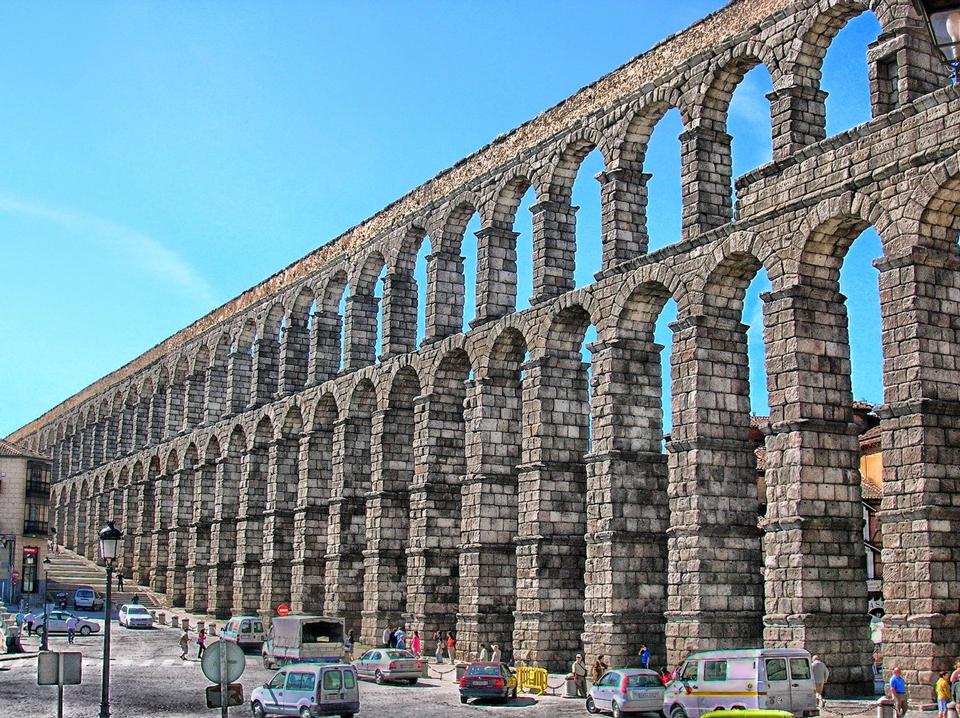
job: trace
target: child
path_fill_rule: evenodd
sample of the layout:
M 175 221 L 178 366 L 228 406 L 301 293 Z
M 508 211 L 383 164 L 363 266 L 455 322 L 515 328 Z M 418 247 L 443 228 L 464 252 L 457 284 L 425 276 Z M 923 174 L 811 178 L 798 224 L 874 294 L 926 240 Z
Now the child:
M 935 687 L 938 709 L 938 718 L 947 718 L 947 708 L 951 694 L 950 685 L 947 679 L 948 671 L 942 670 L 939 674 L 939 678 L 936 683 Z

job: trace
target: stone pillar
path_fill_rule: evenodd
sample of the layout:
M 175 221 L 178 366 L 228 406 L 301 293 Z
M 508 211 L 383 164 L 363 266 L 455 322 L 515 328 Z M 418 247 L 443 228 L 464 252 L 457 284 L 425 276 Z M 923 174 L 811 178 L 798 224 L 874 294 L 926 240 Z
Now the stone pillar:
M 844 298 L 836 291 L 800 285 L 763 295 L 770 412 L 767 440 L 767 512 L 762 522 L 766 605 L 764 637 L 765 645 L 802 647 L 816 654 L 830 656 L 830 683 L 836 695 L 865 695 L 872 684 L 872 648 L 868 628 L 866 578 L 857 429 L 853 423 L 847 326 Z
M 283 327 L 280 351 L 280 382 L 279 393 L 284 396 L 301 390 L 306 385 L 309 345 L 309 334 L 306 327 L 291 324 Z
M 683 188 L 682 225 L 682 239 L 687 240 L 732 221 L 732 180 L 731 135 L 714 129 L 701 126 L 685 131 L 680 135 L 681 149 L 681 180 Z
M 298 436 L 286 436 L 272 442 L 269 447 L 269 461 L 261 571 L 261 599 L 259 608 L 262 615 L 275 615 L 277 605 L 291 603 L 291 565 L 293 558 L 293 521 L 299 475 L 299 457 L 300 449 Z
M 667 665 L 676 665 L 694 645 L 699 650 L 729 649 L 762 644 L 764 603 L 761 538 L 758 522 L 757 461 L 751 439 L 750 392 L 746 326 L 731 318 L 699 315 L 687 317 L 671 326 L 674 336 L 673 428 L 668 446 L 670 519 L 667 631 Z
M 133 432 L 134 436 L 134 448 L 139 450 L 145 447 L 148 443 L 149 439 L 150 403 L 150 398 L 143 398 L 135 407 Z
M 168 389 L 156 391 L 150 398 L 148 430 L 149 443 L 154 444 L 159 444 L 165 439 L 165 419 Z
M 666 607 L 668 510 L 666 458 L 661 449 L 662 431 L 660 345 L 637 340 L 592 343 L 593 388 L 593 431 L 591 452 L 586 456 L 586 552 L 583 650 L 590 660 L 603 653 L 612 666 L 632 666 L 641 644 L 646 643 L 660 664 L 666 662 L 664 616 Z
M 294 513 L 293 556 L 291 575 L 291 610 L 296 613 L 322 613 L 324 606 L 324 564 L 327 542 L 328 507 L 330 498 L 332 449 L 332 431 L 316 431 L 304 434 L 300 440 L 299 479 L 297 489 L 297 501 Z
M 462 487 L 462 529 L 458 560 L 460 589 L 457 629 L 458 646 L 465 655 L 477 655 L 480 642 L 497 644 L 503 649 L 511 643 L 513 635 L 513 613 L 516 603 L 516 547 L 514 543 L 517 533 L 517 466 L 520 461 L 520 441 L 522 429 L 521 390 L 519 377 L 506 371 L 499 372 L 470 384 L 466 405 L 466 423 L 474 429 L 468 433 L 466 451 L 466 474 Z
M 166 593 L 171 605 L 181 607 L 186 605 L 188 554 L 193 533 L 192 525 L 194 517 L 193 502 L 195 494 L 194 480 L 194 466 L 184 466 L 174 474 L 172 489 L 173 497 L 169 536 L 167 569 L 166 576 Z
M 128 406 L 124 406 L 121 411 L 119 422 L 117 448 L 117 453 L 118 457 L 127 455 L 131 452 L 133 445 L 133 407 Z
M 81 470 L 88 471 L 93 467 L 93 425 L 87 425 L 81 431 L 81 451 L 80 466 Z
M 308 385 L 321 384 L 335 377 L 340 370 L 341 362 L 341 339 L 342 319 L 337 311 L 317 311 L 313 316 L 311 338 L 310 362 L 308 368 Z
M 648 248 L 648 235 L 646 226 L 647 184 L 652 175 L 623 167 L 601 171 L 595 177 L 601 185 L 601 192 L 602 276 L 615 266 L 645 254 Z
M 463 329 L 464 287 L 464 257 L 448 252 L 436 251 L 427 257 L 428 294 L 426 312 L 426 322 L 424 343 L 433 342 L 460 333 Z
M 269 403 L 274 399 L 279 387 L 279 347 L 275 337 L 260 336 L 254 342 L 252 364 L 254 368 L 248 407 L 250 408 Z
M 229 413 L 227 377 L 227 368 L 213 363 L 207 371 L 207 377 L 204 384 L 205 388 L 204 404 L 205 410 L 203 423 L 212 424 Z
M 263 530 L 266 503 L 268 468 L 268 447 L 263 445 L 252 448 L 242 459 L 239 492 L 239 507 L 236 526 L 237 545 L 233 583 L 233 615 L 243 615 L 254 613 L 259 610 L 262 591 L 260 564 L 265 542 Z
M 117 426 L 118 422 L 117 418 L 113 416 L 108 416 L 104 423 L 103 442 L 103 453 L 104 461 L 110 461 L 116 458 L 117 442 Z
M 475 233 L 478 239 L 477 286 L 476 294 L 477 302 L 476 318 L 470 323 L 474 327 L 502 317 L 514 311 L 516 306 L 517 282 L 517 239 L 520 235 L 508 227 L 488 226 Z
M 772 126 L 773 130 L 772 143 L 772 155 L 774 160 L 784 159 L 804 147 L 818 142 L 826 138 L 826 118 L 825 101 L 828 94 L 814 86 L 792 85 L 773 91 L 765 96 L 771 104 Z
M 586 369 L 578 352 L 557 352 L 524 364 L 524 403 L 530 407 L 529 424 L 524 422 L 523 464 L 519 468 L 519 498 L 517 553 L 517 602 L 513 645 L 518 659 L 536 663 L 551 670 L 565 670 L 570 658 L 581 650 L 581 635 L 584 627 L 585 509 L 586 478 L 584 456 L 588 443 L 588 407 Z
M 185 388 L 184 384 L 171 384 L 166 393 L 166 410 L 165 423 L 166 427 L 165 434 L 165 438 L 173 437 L 179 434 L 183 430 L 184 416 L 183 412 L 184 408 Z
M 216 465 L 216 500 L 213 520 L 211 526 L 211 540 L 212 552 L 208 572 L 208 601 L 207 612 L 219 618 L 229 617 L 233 600 L 233 587 L 234 565 L 237 554 L 237 521 L 239 509 L 240 457 L 231 452 L 228 456 L 218 459 Z
M 200 465 L 195 480 L 194 493 L 186 568 L 184 605 L 187 611 L 194 613 L 206 613 L 209 604 L 208 591 L 208 571 L 213 560 L 211 538 L 211 528 L 217 503 L 216 488 L 217 461 L 209 458 Z
M 135 539 L 137 527 L 137 517 L 139 516 L 138 487 L 134 479 L 130 478 L 127 484 L 119 489 L 121 496 L 121 513 L 119 517 L 124 535 L 122 548 L 117 563 L 117 569 L 123 572 L 124 576 L 128 581 L 132 579 L 135 563 Z
M 366 530 L 368 541 L 364 556 L 364 581 L 361 641 L 373 646 L 381 640 L 383 629 L 388 625 L 394 627 L 403 623 L 406 606 L 406 553 L 409 524 L 409 501 L 408 490 L 414 475 L 413 438 L 413 407 L 393 407 L 373 414 L 371 451 L 372 491 L 366 498 Z
M 950 84 L 948 74 L 931 45 L 927 28 L 908 19 L 901 19 L 896 21 L 869 46 L 867 56 L 871 101 L 872 116 L 876 117 L 912 102 L 922 96 Z
M 960 373 L 958 369 L 958 337 L 955 323 L 943 319 L 959 315 L 960 265 L 953 251 L 943 254 L 921 249 L 878 260 L 883 320 L 885 405 L 881 411 L 884 493 L 882 507 L 884 618 L 884 673 L 899 665 L 913 695 L 927 695 L 939 669 L 949 667 L 960 652 L 959 620 L 960 592 L 956 579 L 960 557 L 960 513 L 957 508 L 960 455 L 956 438 L 960 429 Z
M 93 494 L 91 489 L 91 495 L 86 502 L 85 510 L 86 516 L 86 523 L 83 538 L 83 554 L 90 559 L 96 561 L 99 556 L 99 543 L 97 533 L 99 527 L 98 520 L 99 495 Z
M 156 477 L 154 516 L 151 553 L 152 558 L 151 576 L 149 586 L 155 591 L 162 593 L 167 592 L 167 576 L 170 565 L 168 552 L 171 540 L 171 531 L 173 515 L 174 491 L 174 476 L 164 473 Z M 148 512 L 152 508 L 147 505 Z
M 576 244 L 576 213 L 578 208 L 570 205 L 569 201 L 543 200 L 531 206 L 533 235 L 533 277 L 531 305 L 548 301 L 575 288 L 574 279 Z
M 347 298 L 346 313 L 347 330 L 344 351 L 344 370 L 350 371 L 374 364 L 375 359 L 375 351 L 379 298 L 371 294 L 365 295 L 354 294 Z
M 185 394 L 186 398 L 186 404 L 184 414 L 185 418 L 184 429 L 189 431 L 203 423 L 204 419 L 204 399 L 206 392 L 206 374 L 203 370 L 188 377 Z
M 465 471 L 463 405 L 462 393 L 435 387 L 433 393 L 420 396 L 414 401 L 415 431 L 414 449 L 421 472 L 416 474 L 410 488 L 410 522 L 407 567 L 408 580 L 407 611 L 410 617 L 410 628 L 420 631 L 421 636 L 428 636 L 437 630 L 455 625 L 459 604 L 458 555 L 461 541 L 460 504 L 460 487 Z
M 252 370 L 252 359 L 249 353 L 238 351 L 230 352 L 227 376 L 227 394 L 229 402 L 228 414 L 237 414 L 245 411 L 250 399 L 251 376 Z
M 381 358 L 386 359 L 416 350 L 417 326 L 417 306 L 418 298 L 416 282 L 411 273 L 402 271 L 387 274 L 384 281 L 382 342 Z
M 133 525 L 135 530 L 134 557 L 134 563 L 132 577 L 134 582 L 141 585 L 149 585 L 154 565 L 152 553 L 153 543 L 153 533 L 155 517 L 155 508 L 159 506 L 158 497 L 155 492 L 156 487 L 155 478 L 148 471 L 148 475 L 141 477 L 134 487 L 136 499 L 136 520 Z

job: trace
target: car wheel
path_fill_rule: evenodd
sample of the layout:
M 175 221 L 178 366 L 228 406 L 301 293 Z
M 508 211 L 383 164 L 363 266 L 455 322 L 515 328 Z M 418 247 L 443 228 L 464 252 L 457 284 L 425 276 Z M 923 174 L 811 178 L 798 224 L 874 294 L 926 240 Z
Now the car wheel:
M 516 699 L 518 694 L 517 692 L 517 688 L 515 687 L 512 689 L 511 696 L 514 699 Z
M 299 714 L 300 718 L 311 718 L 311 713 L 309 708 L 304 706 L 300 708 Z
M 251 706 L 253 715 L 257 718 L 266 718 L 266 713 L 263 706 L 259 701 L 255 701 Z
M 615 699 L 611 705 L 611 710 L 613 718 L 622 718 L 622 709 Z
M 266 655 L 265 654 L 262 658 L 263 665 L 265 669 L 269 670 L 273 670 L 273 665 Z
M 687 714 L 681 706 L 675 706 L 670 710 L 669 718 L 687 718 Z
M 91 628 L 88 626 L 85 626 L 81 627 L 79 632 L 81 636 L 89 636 L 91 633 Z
M 381 671 L 380 670 L 376 670 L 375 675 L 375 681 L 378 685 L 382 685 L 383 684 L 385 680 L 383 675 Z
M 418 682 L 418 678 L 412 678 L 408 680 L 409 685 L 411 685 L 412 686 L 417 684 Z
M 586 700 L 586 709 L 588 713 L 592 714 L 596 714 L 598 711 L 592 697 L 588 697 Z
M 468 700 L 466 697 L 461 695 L 460 698 L 461 705 L 462 704 L 466 704 Z

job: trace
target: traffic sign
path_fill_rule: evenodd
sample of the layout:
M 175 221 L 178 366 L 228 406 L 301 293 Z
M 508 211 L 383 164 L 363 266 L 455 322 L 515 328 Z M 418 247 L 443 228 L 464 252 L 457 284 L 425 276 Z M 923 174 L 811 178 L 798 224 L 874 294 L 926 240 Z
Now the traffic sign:
M 243 705 L 243 691 L 242 684 L 236 683 L 230 683 L 227 688 L 227 707 L 232 706 Z M 206 704 L 208 708 L 215 708 L 222 707 L 221 700 L 221 685 L 213 685 L 206 688 Z
M 37 685 L 77 685 L 81 683 L 82 654 L 78 652 L 54 652 L 41 652 L 38 656 L 37 666 L 38 670 Z
M 290 614 L 290 607 L 286 604 L 280 604 L 277 608 L 277 612 L 278 616 L 284 617 Z
M 240 647 L 235 643 L 228 641 L 220 640 L 211 644 L 205 651 L 201 663 L 203 673 L 212 683 L 233 683 L 242 676 L 245 666 L 245 655 Z M 225 668 L 225 676 L 221 676 L 221 661 L 220 654 L 221 650 L 225 651 L 225 660 L 223 664 Z

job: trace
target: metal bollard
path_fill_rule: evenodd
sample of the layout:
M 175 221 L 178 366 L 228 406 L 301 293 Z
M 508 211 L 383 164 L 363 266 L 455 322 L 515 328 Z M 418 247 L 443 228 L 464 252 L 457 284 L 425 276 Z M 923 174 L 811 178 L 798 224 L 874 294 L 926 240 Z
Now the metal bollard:
M 876 718 L 894 718 L 894 702 L 891 698 L 883 697 L 876 701 Z
M 207 631 L 208 635 L 213 636 L 217 636 L 216 624 L 212 622 L 207 624 Z
M 190 627 L 190 619 L 186 617 L 185 617 L 181 619 L 181 625 L 183 629 L 189 631 Z
M 166 614 L 163 612 L 158 612 L 157 616 L 157 620 L 160 625 L 166 625 Z
M 175 628 L 179 627 L 179 620 L 177 616 L 171 616 L 171 626 Z

